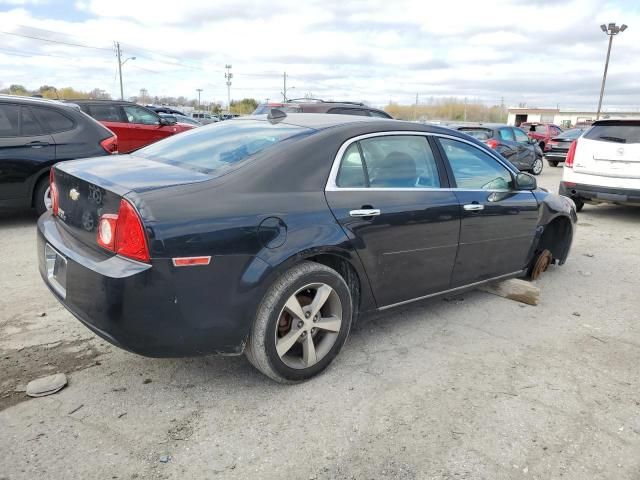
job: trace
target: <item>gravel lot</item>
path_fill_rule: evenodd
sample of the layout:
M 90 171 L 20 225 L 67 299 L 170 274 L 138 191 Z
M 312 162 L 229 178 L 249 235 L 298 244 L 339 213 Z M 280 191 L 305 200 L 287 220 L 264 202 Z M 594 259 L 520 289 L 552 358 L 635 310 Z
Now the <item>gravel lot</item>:
M 290 478 L 295 479 L 559 479 L 640 479 L 640 299 L 640 208 L 587 205 L 579 219 L 580 224 L 568 264 L 550 269 L 538 282 L 542 290 L 540 306 L 532 307 L 477 291 L 459 296 L 426 302 L 363 320 L 352 333 L 342 353 L 325 374 L 305 384 L 287 387 L 275 384 L 255 371 L 243 357 L 210 357 L 190 359 L 149 359 L 123 352 L 96 338 L 59 305 L 40 280 L 36 265 L 35 216 L 32 212 L 0 213 L 0 453 L 0 479 Z M 30 380 L 54 372 L 68 373 L 69 385 L 56 395 L 31 400 L 18 390 Z M 539 183 L 556 192 L 562 169 L 545 167 Z

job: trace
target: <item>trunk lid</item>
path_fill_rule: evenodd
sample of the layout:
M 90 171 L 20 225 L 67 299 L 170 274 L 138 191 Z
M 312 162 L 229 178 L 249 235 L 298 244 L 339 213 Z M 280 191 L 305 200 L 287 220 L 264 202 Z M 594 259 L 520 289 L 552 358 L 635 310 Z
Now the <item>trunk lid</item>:
M 574 165 L 574 172 L 611 177 L 628 178 L 640 178 L 640 121 L 607 121 L 595 125 L 579 140 Z
M 105 214 L 118 214 L 121 199 L 129 192 L 141 192 L 164 187 L 209 180 L 211 176 L 198 172 L 139 157 L 121 155 L 63 162 L 56 165 L 54 173 L 58 193 L 59 209 L 58 218 L 67 231 L 87 245 L 100 249 L 96 241 L 97 229 L 100 217 Z

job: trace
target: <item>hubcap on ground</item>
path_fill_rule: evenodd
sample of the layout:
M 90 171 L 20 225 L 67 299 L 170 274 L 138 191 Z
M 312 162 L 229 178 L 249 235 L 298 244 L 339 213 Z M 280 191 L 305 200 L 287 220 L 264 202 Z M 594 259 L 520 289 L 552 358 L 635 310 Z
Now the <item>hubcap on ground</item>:
M 328 285 L 323 283 L 312 283 L 300 289 L 287 300 L 279 316 L 275 333 L 275 340 L 276 350 L 281 360 L 289 367 L 299 369 L 311 367 L 327 355 L 337 340 L 342 321 L 342 307 L 340 299 L 336 291 Z

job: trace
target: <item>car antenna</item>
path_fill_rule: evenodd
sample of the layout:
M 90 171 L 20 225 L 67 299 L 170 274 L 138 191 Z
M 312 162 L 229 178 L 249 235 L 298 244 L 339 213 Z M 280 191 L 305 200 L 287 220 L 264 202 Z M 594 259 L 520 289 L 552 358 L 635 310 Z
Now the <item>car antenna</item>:
M 267 119 L 271 121 L 271 123 L 276 123 L 287 117 L 287 114 L 283 111 L 279 109 L 273 108 L 273 110 L 272 108 L 267 116 Z

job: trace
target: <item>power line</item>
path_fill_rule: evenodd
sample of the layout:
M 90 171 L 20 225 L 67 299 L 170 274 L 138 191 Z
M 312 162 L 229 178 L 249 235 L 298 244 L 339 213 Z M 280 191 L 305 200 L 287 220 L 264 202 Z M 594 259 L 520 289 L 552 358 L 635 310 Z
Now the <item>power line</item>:
M 22 34 L 12 32 L 0 31 L 1 34 L 16 36 L 26 38 L 38 40 L 58 44 L 63 44 L 63 45 L 79 47 L 83 48 L 100 50 L 107 51 L 111 51 L 111 49 L 107 48 L 98 47 L 83 45 L 75 43 L 67 42 L 56 40 Z

